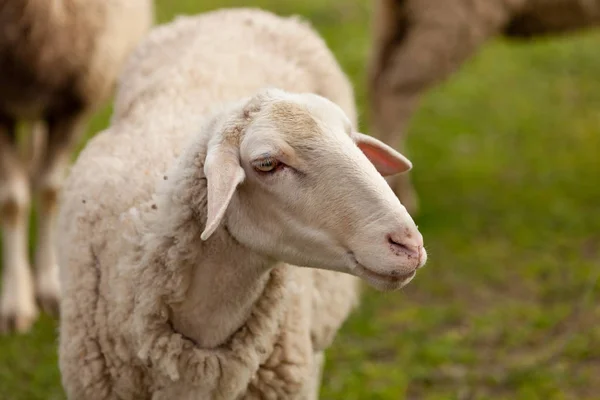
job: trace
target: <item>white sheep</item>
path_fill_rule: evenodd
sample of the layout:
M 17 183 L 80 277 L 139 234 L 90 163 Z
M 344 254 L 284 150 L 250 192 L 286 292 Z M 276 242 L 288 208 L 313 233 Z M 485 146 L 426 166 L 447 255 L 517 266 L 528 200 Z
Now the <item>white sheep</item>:
M 112 94 L 116 79 L 128 53 L 152 24 L 153 10 L 152 0 L 0 0 L 0 218 L 2 225 L 2 290 L 0 298 L 0 332 L 24 332 L 29 330 L 38 315 L 36 299 L 46 312 L 57 314 L 60 291 L 54 246 L 55 235 L 56 199 L 74 146 L 85 129 L 89 116 Z M 35 159 L 24 161 L 17 152 L 17 126 L 19 121 L 31 121 L 36 146 Z M 28 232 L 32 187 L 38 196 L 37 246 L 35 257 L 35 281 L 30 270 L 28 251 Z
M 62 287 L 59 360 L 63 384 L 69 399 L 317 399 L 324 352 L 358 299 L 357 275 L 382 291 L 397 289 L 408 283 L 427 259 L 421 234 L 382 176 L 409 170 L 410 161 L 376 139 L 357 133 L 353 93 L 350 84 L 323 40 L 304 22 L 253 9 L 227 9 L 179 19 L 153 30 L 131 57 L 121 77 L 111 127 L 91 139 L 74 165 L 61 196 L 59 255 Z

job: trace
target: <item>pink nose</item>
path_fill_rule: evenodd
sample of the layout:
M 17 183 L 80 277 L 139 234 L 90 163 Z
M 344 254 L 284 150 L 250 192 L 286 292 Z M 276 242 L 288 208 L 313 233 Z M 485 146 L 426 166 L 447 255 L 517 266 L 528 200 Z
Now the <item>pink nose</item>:
M 403 255 L 409 258 L 413 258 L 420 260 L 422 254 L 423 244 L 423 236 L 419 233 L 406 233 L 402 235 L 394 234 L 388 235 L 388 242 L 389 242 L 391 251 L 398 255 Z

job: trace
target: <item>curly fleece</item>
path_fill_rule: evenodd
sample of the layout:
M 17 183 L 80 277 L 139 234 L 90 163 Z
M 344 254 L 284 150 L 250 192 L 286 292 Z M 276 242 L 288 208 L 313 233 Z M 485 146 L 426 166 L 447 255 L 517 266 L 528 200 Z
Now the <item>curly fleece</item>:
M 59 253 L 64 294 L 61 305 L 59 360 L 63 383 L 69 399 L 316 399 L 323 350 L 327 348 L 359 297 L 357 281 L 352 275 L 280 265 L 271 274 L 267 284 L 244 325 L 219 347 L 206 349 L 173 330 L 169 320 L 169 306 L 185 296 L 193 267 L 212 246 L 234 246 L 225 229 L 221 229 L 204 245 L 199 238 L 207 217 L 197 210 L 206 210 L 206 191 L 203 167 L 207 142 L 198 137 L 199 128 L 218 105 L 248 97 L 264 86 L 275 86 L 288 91 L 319 93 L 340 105 L 356 126 L 356 113 L 351 85 L 324 42 L 307 24 L 295 18 L 281 18 L 264 11 L 248 9 L 229 9 L 179 19 L 153 30 L 132 55 L 121 78 L 111 127 L 92 139 L 80 155 L 63 190 L 61 201 Z M 251 117 L 252 109 L 245 109 L 239 123 Z

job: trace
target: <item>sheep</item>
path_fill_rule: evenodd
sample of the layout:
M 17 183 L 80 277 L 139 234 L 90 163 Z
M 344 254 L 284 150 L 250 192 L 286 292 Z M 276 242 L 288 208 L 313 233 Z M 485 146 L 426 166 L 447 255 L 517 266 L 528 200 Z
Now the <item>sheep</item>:
M 376 0 L 372 16 L 371 30 L 372 34 L 371 51 L 368 57 L 368 96 L 371 134 L 403 152 L 405 129 L 411 115 L 417 106 L 419 98 L 425 91 L 446 79 L 490 39 L 499 35 L 517 39 L 526 39 L 546 35 L 566 33 L 600 24 L 600 0 Z M 418 213 L 418 197 L 413 188 L 408 175 L 404 174 L 387 178 L 390 184 L 402 202 L 413 216 Z
M 55 236 L 56 200 L 74 146 L 86 128 L 90 115 L 112 95 L 117 76 L 127 54 L 152 24 L 154 11 L 152 0 L 52 0 L 0 0 L 0 219 L 2 226 L 2 259 L 3 271 L 0 301 L 0 332 L 28 332 L 37 318 L 39 304 L 43 310 L 53 315 L 58 313 L 60 290 L 54 245 Z M 28 225 L 32 191 L 35 191 L 38 202 L 37 246 L 35 256 L 35 283 L 30 270 L 28 256 Z M 31 151 L 25 160 L 19 155 L 17 147 L 17 124 L 31 121 L 29 136 Z
M 411 169 L 411 161 L 376 139 L 358 132 L 353 88 L 326 44 L 310 25 L 297 17 L 283 17 L 255 8 L 232 8 L 179 18 L 153 29 L 131 55 L 120 78 L 110 126 L 87 143 L 72 167 L 60 197 L 58 252 L 62 290 L 58 360 L 64 389 L 69 399 L 318 399 L 324 352 L 359 299 L 359 277 L 378 290 L 397 290 L 409 282 L 427 258 L 422 235 L 383 177 Z

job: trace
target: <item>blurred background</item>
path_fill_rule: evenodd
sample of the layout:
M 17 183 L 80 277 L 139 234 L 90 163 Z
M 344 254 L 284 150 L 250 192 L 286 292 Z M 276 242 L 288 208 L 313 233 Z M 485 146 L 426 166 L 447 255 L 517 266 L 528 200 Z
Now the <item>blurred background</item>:
M 321 399 L 600 399 L 600 250 L 600 73 L 600 29 L 518 43 L 495 38 L 452 77 L 426 94 L 409 125 L 408 147 L 414 166 L 412 177 L 421 201 L 417 223 L 425 238 L 430 260 L 414 281 L 400 293 L 379 293 L 367 288 L 361 306 L 344 325 L 328 354 L 321 392 Z M 324 37 L 355 86 L 363 131 L 369 134 L 366 101 L 366 64 L 370 41 L 371 0 L 266 0 L 254 1 L 212 0 L 157 0 L 157 22 L 168 22 L 176 15 L 234 6 L 258 6 L 283 15 L 300 14 L 307 18 Z M 0 400 L 63 399 L 56 353 L 57 325 L 44 315 L 30 334 L 0 337 Z M 108 105 L 91 121 L 88 137 L 107 126 L 111 111 Z

